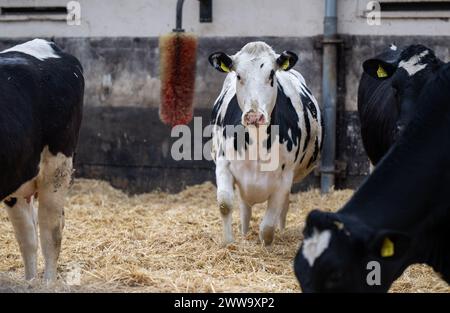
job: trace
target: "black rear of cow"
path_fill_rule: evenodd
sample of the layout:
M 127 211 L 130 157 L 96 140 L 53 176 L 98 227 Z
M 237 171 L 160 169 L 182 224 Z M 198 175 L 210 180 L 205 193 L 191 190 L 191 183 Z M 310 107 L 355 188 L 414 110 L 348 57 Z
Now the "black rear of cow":
M 372 164 L 376 165 L 386 153 L 395 141 L 396 124 L 399 113 L 397 102 L 390 80 L 380 81 L 363 72 L 360 82 L 358 93 L 358 109 L 361 127 L 361 135 L 364 148 Z
M 76 58 L 68 54 L 63 53 L 55 44 L 50 44 L 61 58 L 50 58 L 42 61 L 20 52 L 8 52 L 0 55 L 0 105 L 2 112 L 0 116 L 0 144 L 2 148 L 0 154 L 0 199 L 3 199 L 15 191 L 25 182 L 36 176 L 41 154 L 46 145 L 55 156 L 59 151 L 68 157 L 73 155 L 77 144 L 82 114 L 84 87 L 84 82 L 82 66 Z
M 38 240 L 37 229 L 39 225 L 42 250 L 45 262 L 44 280 L 51 281 L 56 278 L 57 260 L 61 249 L 62 230 L 64 226 L 64 202 L 71 180 L 73 159 L 78 139 L 82 115 L 84 88 L 84 82 L 82 66 L 76 58 L 61 51 L 55 44 L 39 39 L 31 41 L 4 51 L 0 55 L 0 105 L 1 109 L 0 120 L 0 200 L 5 200 L 9 217 L 12 222 L 25 265 L 25 278 L 31 279 L 37 276 L 37 252 Z M 39 193 L 39 211 L 35 211 L 33 200 Z
M 386 153 L 401 133 L 417 109 L 414 105 L 423 87 L 443 64 L 435 55 L 431 49 L 421 45 L 411 45 L 401 51 L 394 46 L 374 58 L 366 60 L 363 64 L 364 71 L 359 84 L 358 95 L 358 109 L 361 126 L 361 134 L 364 147 L 372 164 L 376 165 Z M 406 67 L 407 62 L 412 63 Z

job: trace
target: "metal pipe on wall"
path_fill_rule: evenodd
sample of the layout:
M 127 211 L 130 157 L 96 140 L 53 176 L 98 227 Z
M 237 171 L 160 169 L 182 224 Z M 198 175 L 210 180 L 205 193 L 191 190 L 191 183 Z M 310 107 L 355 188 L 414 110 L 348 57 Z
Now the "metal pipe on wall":
M 339 42 L 337 39 L 337 0 L 325 0 L 324 34 L 323 39 L 323 60 L 322 83 L 323 116 L 324 122 L 324 138 L 321 162 L 321 193 L 327 193 L 331 190 L 335 183 L 336 131 L 336 115 L 337 93 L 337 55 Z
M 184 32 L 184 30 L 182 27 L 182 12 L 183 8 L 184 0 L 179 0 L 177 1 L 176 12 L 176 28 L 172 31 L 177 32 Z

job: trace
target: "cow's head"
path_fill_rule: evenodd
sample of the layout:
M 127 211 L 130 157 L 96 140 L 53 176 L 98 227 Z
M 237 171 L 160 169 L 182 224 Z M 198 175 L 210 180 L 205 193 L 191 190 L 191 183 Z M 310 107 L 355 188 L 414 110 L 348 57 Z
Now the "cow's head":
M 209 63 L 220 72 L 229 73 L 235 76 L 237 101 L 242 111 L 242 123 L 244 126 L 253 125 L 258 126 L 270 123 L 270 117 L 276 101 L 277 93 L 277 82 L 276 71 L 289 71 L 296 63 L 298 58 L 295 53 L 288 51 L 284 51 L 280 55 L 276 54 L 272 48 L 263 42 L 251 42 L 244 46 L 239 52 L 234 55 L 230 56 L 222 52 L 215 52 L 209 56 Z
M 379 80 L 390 80 L 391 85 L 397 98 L 399 117 L 397 121 L 397 134 L 401 132 L 411 119 L 416 108 L 417 99 L 424 85 L 444 63 L 436 57 L 432 50 L 422 45 L 411 45 L 406 48 L 400 53 L 392 53 L 389 58 L 379 57 L 367 60 L 363 64 L 364 72 Z
M 343 216 L 336 213 L 329 213 L 316 210 L 309 214 L 304 232 L 304 241 L 297 254 L 294 263 L 295 273 L 304 292 L 386 292 L 394 281 L 403 271 L 409 245 L 409 237 L 402 233 L 385 230 L 374 230 L 353 217 Z M 380 280 L 377 279 L 373 260 L 380 265 L 379 270 Z

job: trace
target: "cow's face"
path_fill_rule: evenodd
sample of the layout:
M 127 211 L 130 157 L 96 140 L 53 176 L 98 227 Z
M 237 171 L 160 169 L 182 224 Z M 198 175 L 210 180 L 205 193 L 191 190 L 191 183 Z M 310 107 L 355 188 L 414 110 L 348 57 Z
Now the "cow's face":
M 405 262 L 405 258 L 409 245 L 409 238 L 401 233 L 383 230 L 375 231 L 366 226 L 360 221 L 342 217 L 336 214 L 317 211 L 312 211 L 308 217 L 304 233 L 304 241 L 298 252 L 294 262 L 295 273 L 304 292 L 386 292 L 394 281 L 402 272 Z M 373 260 L 379 265 L 379 270 L 375 269 L 378 265 L 374 265 Z
M 400 133 L 410 121 L 416 109 L 417 99 L 422 90 L 422 88 L 443 63 L 437 58 L 432 50 L 422 45 L 412 45 L 403 50 L 397 60 L 386 61 L 377 58 L 366 61 L 363 66 L 366 73 L 377 79 L 382 80 L 389 79 L 395 95 L 396 95 L 399 115 L 397 122 L 396 135 Z
M 237 101 L 242 111 L 242 124 L 245 126 L 252 125 L 257 126 L 270 124 L 270 117 L 276 101 L 277 93 L 277 81 L 276 72 L 280 70 L 287 71 L 291 69 L 296 63 L 298 59 L 297 55 L 287 50 L 280 55 L 275 54 L 271 48 L 263 43 L 249 43 L 242 50 L 233 56 L 229 56 L 222 52 L 217 52 L 210 55 L 209 60 L 212 66 L 221 72 L 230 73 L 235 76 L 236 90 Z

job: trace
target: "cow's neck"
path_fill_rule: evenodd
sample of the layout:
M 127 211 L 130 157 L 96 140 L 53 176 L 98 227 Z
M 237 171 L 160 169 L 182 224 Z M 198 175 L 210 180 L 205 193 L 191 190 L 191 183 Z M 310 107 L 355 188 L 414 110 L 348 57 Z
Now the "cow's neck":
M 418 233 L 412 242 L 414 246 L 415 255 L 411 257 L 412 263 L 424 263 L 430 265 L 436 272 L 440 273 L 443 279 L 450 284 L 450 269 L 447 264 L 450 264 L 450 252 L 448 248 L 450 239 L 450 230 L 448 226 L 448 221 L 450 221 L 450 210 L 446 210 L 446 214 L 439 216 L 435 216 L 431 222 L 424 225 L 424 229 Z

